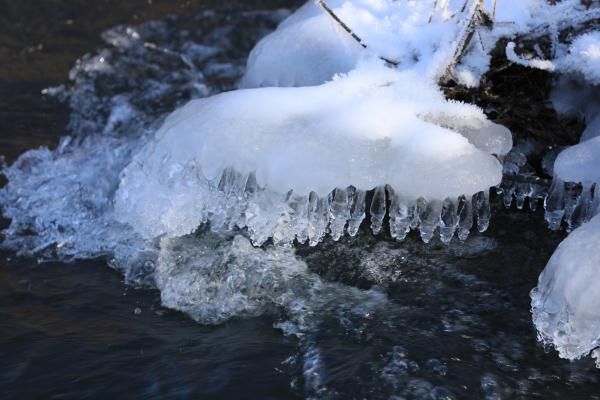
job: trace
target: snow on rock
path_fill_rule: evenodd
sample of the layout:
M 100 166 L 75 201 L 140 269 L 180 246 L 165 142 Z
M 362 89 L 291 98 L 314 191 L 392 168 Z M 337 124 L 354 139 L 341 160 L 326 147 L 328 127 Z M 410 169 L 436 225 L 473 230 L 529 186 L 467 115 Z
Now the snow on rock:
M 499 183 L 502 175 L 501 163 L 491 154 L 505 154 L 511 147 L 511 134 L 507 129 L 489 121 L 478 107 L 446 100 L 438 88 L 410 72 L 396 72 L 376 60 L 361 65 L 351 73 L 320 86 L 297 88 L 265 88 L 241 90 L 193 101 L 170 116 L 155 137 L 125 170 L 116 198 L 116 214 L 148 238 L 164 234 L 176 236 L 191 232 L 204 221 L 219 225 L 247 227 L 258 245 L 271 236 L 282 242 L 311 239 L 313 244 L 319 241 L 330 223 L 334 238 L 340 237 L 354 210 L 358 225 L 364 216 L 364 191 L 388 184 L 393 189 L 404 212 L 420 198 L 429 201 L 429 222 L 422 221 L 422 236 L 428 241 L 439 222 L 445 198 L 450 200 L 448 215 L 456 214 L 458 198 L 463 195 L 469 197 Z M 448 241 L 458 226 L 458 215 L 451 216 Z M 386 208 L 383 192 L 380 209 L 370 210 L 383 218 Z M 349 187 L 360 203 L 346 193 Z M 307 210 L 315 202 L 312 214 Z

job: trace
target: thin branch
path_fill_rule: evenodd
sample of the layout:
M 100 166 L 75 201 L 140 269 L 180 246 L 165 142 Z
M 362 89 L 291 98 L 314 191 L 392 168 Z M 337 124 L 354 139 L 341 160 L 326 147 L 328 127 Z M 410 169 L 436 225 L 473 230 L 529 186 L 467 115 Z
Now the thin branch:
M 352 29 L 340 19 L 332 9 L 328 6 L 324 0 L 317 0 L 317 4 L 346 32 L 360 45 L 367 50 L 368 47 L 358 35 L 352 31 Z M 389 64 L 394 66 L 398 66 L 399 62 L 390 59 L 379 55 L 379 58 Z
M 467 15 L 462 19 L 463 23 L 463 27 L 458 39 L 455 43 L 453 54 L 444 71 L 440 78 L 440 82 L 446 82 L 453 74 L 453 70 L 459 62 L 472 40 L 478 26 L 489 20 L 489 16 L 487 15 L 483 6 L 483 0 L 467 0 L 463 6 L 461 13 L 467 11 Z M 466 7 L 470 4 L 470 7 Z
M 432 11 L 428 20 L 428 23 L 431 23 L 436 10 L 438 5 L 438 0 L 435 0 Z

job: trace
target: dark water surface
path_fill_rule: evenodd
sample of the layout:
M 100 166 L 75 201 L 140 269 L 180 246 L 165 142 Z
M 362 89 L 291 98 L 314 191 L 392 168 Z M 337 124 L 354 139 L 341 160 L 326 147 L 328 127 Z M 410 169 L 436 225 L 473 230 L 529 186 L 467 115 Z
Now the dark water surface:
M 388 302 L 374 314 L 352 318 L 325 304 L 312 330 L 288 336 L 273 325 L 288 318 L 280 309 L 256 318 L 235 318 L 216 326 L 202 326 L 184 314 L 162 308 L 159 291 L 127 287 L 119 273 L 109 268 L 105 259 L 67 263 L 38 263 L 35 259 L 15 257 L 13 253 L 1 253 L 0 278 L 0 399 L 165 398 L 213 399 L 373 398 L 396 399 L 502 398 L 577 399 L 600 398 L 599 374 L 590 360 L 570 363 L 539 347 L 531 321 L 529 292 L 563 234 L 548 231 L 539 213 L 502 209 L 497 201 L 490 231 L 474 235 L 464 243 L 423 245 L 414 235 L 401 244 L 364 234 L 337 243 L 326 241 L 315 249 L 299 247 L 296 255 L 325 281 L 365 289 L 379 287 Z M 41 145 L 53 145 L 64 132 L 70 109 L 65 105 L 40 95 L 41 89 L 65 83 L 71 66 L 85 53 L 93 53 L 100 45 L 100 32 L 119 24 L 138 24 L 151 19 L 163 20 L 167 14 L 192 15 L 207 7 L 225 7 L 221 1 L 77 1 L 0 0 L 0 152 L 12 161 L 24 150 Z M 290 7 L 297 1 L 229 1 L 226 6 L 248 9 Z

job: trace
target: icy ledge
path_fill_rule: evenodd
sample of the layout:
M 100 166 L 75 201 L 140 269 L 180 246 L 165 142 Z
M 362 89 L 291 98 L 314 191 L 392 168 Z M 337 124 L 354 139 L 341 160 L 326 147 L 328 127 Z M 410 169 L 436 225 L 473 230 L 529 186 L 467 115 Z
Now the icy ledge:
M 369 205 L 373 232 L 379 233 L 389 204 L 390 229 L 394 237 L 402 240 L 410 228 L 419 228 L 423 240 L 429 241 L 438 227 L 443 241 L 450 241 L 457 229 L 462 240 L 467 237 L 475 212 L 480 230 L 487 228 L 489 213 L 488 189 L 500 183 L 503 167 L 493 154 L 506 155 L 513 143 L 508 129 L 489 121 L 478 107 L 446 100 L 437 87 L 407 72 L 393 71 L 377 61 L 368 63 L 347 75 L 320 86 L 299 88 L 268 88 L 241 90 L 193 101 L 170 116 L 151 142 L 139 153 L 124 171 L 114 200 L 117 219 L 132 226 L 145 237 L 185 235 L 208 221 L 213 228 L 247 228 L 254 243 L 261 244 L 271 237 L 278 244 L 309 241 L 314 246 L 329 232 L 336 240 L 346 231 L 355 235 Z M 366 192 L 375 189 L 372 201 L 367 205 Z

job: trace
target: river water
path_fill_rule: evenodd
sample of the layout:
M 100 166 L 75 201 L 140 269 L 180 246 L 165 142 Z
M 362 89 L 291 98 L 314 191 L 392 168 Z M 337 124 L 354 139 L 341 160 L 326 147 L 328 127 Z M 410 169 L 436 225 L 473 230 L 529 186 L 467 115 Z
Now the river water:
M 208 313 L 204 307 L 177 306 L 183 313 L 164 307 L 167 292 L 126 283 L 121 273 L 108 267 L 113 261 L 110 256 L 69 262 L 51 261 L 53 255 L 42 252 L 16 257 L 16 246 L 0 254 L 0 397 L 7 399 L 38 398 L 80 399 L 85 398 L 287 399 L 299 398 L 382 399 L 519 398 L 598 399 L 599 376 L 591 360 L 568 362 L 539 346 L 531 321 L 529 291 L 564 233 L 548 231 L 541 211 L 504 210 L 499 199 L 494 198 L 491 229 L 482 234 L 474 234 L 465 242 L 423 244 L 414 234 L 401 243 L 370 235 L 365 228 L 356 238 L 325 242 L 314 248 L 299 246 L 287 263 L 299 269 L 300 280 L 277 278 L 277 268 L 268 269 L 259 278 L 286 285 L 286 293 L 298 294 L 302 302 L 272 303 L 207 325 Z M 206 42 L 226 37 L 224 59 L 202 61 L 203 82 L 193 90 L 219 91 L 234 87 L 237 69 L 254 41 L 287 13 L 273 10 L 295 6 L 293 1 L 246 1 L 224 5 L 208 1 L 56 1 L 6 0 L 0 6 L 0 149 L 10 163 L 26 149 L 43 145 L 56 146 L 60 135 L 83 129 L 82 109 L 60 101 L 60 96 L 41 96 L 42 89 L 68 84 L 69 70 L 83 54 L 101 54 L 106 44 L 106 29 L 119 33 L 127 30 L 114 27 L 125 23 L 167 47 L 177 48 L 180 32 L 198 27 L 198 34 L 184 37 Z M 190 257 L 198 246 L 232 246 L 231 264 L 244 269 L 244 238 L 216 237 L 200 232 L 167 246 L 166 258 Z M 143 79 L 182 68 L 179 64 L 160 63 L 154 72 L 141 67 L 154 59 L 144 59 L 136 65 L 127 45 L 111 56 L 120 68 L 113 76 L 137 74 Z M 192 89 L 177 96 L 167 90 L 159 102 L 135 105 L 146 117 L 156 119 L 195 93 Z M 115 88 L 114 82 L 93 81 L 98 99 Z M 258 286 L 256 298 L 273 298 L 269 288 Z M 140 89 L 134 86 L 119 90 L 139 97 Z M 177 261 L 187 274 L 194 265 Z M 171 270 L 173 280 L 181 277 Z

